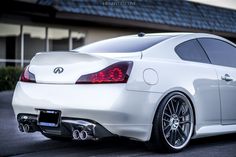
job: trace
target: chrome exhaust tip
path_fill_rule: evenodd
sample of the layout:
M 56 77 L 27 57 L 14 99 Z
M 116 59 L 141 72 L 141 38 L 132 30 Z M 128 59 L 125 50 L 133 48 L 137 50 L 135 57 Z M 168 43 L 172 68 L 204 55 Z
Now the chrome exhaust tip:
M 105 137 L 109 137 L 114 135 L 111 133 L 102 126 L 96 123 L 94 123 L 84 120 L 78 120 L 66 119 L 62 119 L 62 123 L 68 125 L 70 128 L 70 134 L 73 138 L 75 140 L 97 140 L 100 138 Z
M 74 140 L 87 140 L 92 139 L 94 138 L 90 135 L 89 134 L 86 130 L 78 131 L 80 130 L 75 129 L 74 131 L 73 129 L 72 135 Z
M 79 136 L 81 140 L 86 140 L 88 136 L 88 133 L 86 131 L 82 130 L 83 131 L 79 132 Z
M 31 127 L 27 124 L 23 125 L 23 131 L 27 133 L 29 132 L 30 128 Z
M 24 132 L 24 127 L 22 123 L 20 123 L 18 127 L 21 132 Z
M 73 139 L 78 140 L 80 139 L 80 134 L 79 130 L 73 130 L 72 134 L 73 138 Z
M 93 136 L 89 135 L 89 132 L 84 130 L 82 130 L 79 134 L 81 140 L 89 140 L 95 138 Z

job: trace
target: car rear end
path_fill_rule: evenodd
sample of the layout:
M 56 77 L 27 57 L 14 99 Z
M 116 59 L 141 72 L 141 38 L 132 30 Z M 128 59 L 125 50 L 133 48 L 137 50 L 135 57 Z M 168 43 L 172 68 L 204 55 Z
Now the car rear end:
M 126 96 L 125 86 L 131 71 L 133 63 L 132 61 L 126 61 L 110 59 L 106 59 L 89 55 L 67 52 L 60 52 L 56 53 L 44 53 L 36 55 L 34 59 L 31 62 L 30 66 L 26 67 L 16 87 L 13 99 L 13 107 L 19 123 L 20 130 L 28 132 L 39 131 L 51 134 L 55 134 L 69 136 L 73 130 L 77 130 L 81 131 L 80 123 L 90 122 L 92 126 L 97 124 L 123 124 L 127 116 L 125 112 L 125 107 L 122 107 L 119 102 Z M 58 127 L 62 127 L 61 123 L 69 123 L 69 126 L 67 126 L 68 132 L 61 130 L 67 130 L 64 127 L 59 129 Z M 56 60 L 61 60 L 59 65 L 54 63 L 58 61 Z M 104 129 L 99 132 L 104 132 L 101 136 L 107 131 Z
M 135 81 L 130 82 L 128 77 L 132 77 L 132 69 L 136 68 L 136 64 L 140 64 L 142 54 L 141 49 L 136 49 L 137 44 L 140 46 L 142 42 L 147 48 L 165 39 L 165 38 L 151 43 L 144 40 L 139 44 L 138 43 L 124 45 L 125 50 L 129 51 L 134 53 L 108 53 L 104 51 L 106 53 L 86 53 L 86 51 L 96 51 L 100 46 L 104 47 L 103 43 L 93 46 L 83 48 L 78 50 L 80 52 L 57 52 L 39 53 L 31 60 L 30 65 L 26 67 L 20 78 L 16 86 L 12 102 L 14 110 L 19 126 L 20 131 L 25 132 L 31 132 L 40 131 L 45 135 L 66 137 L 83 140 L 88 139 L 94 139 L 116 135 L 129 137 L 144 141 L 149 140 L 152 127 L 152 116 L 149 114 L 154 112 L 156 105 L 156 93 L 143 92 L 134 90 L 129 90 L 127 87 L 128 84 L 139 84 Z M 133 45 L 134 49 L 131 51 L 129 45 Z M 109 42 L 105 42 L 105 45 L 109 45 Z M 115 46 L 122 47 L 116 43 Z M 111 47 L 108 51 L 112 51 Z M 113 47 L 118 52 L 117 48 Z

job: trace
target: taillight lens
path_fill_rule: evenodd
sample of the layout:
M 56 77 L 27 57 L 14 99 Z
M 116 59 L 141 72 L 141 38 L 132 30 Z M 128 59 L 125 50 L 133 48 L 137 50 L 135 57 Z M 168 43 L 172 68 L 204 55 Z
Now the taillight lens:
M 29 66 L 25 67 L 25 68 L 20 77 L 20 81 L 25 82 L 30 82 L 35 83 L 36 82 L 35 79 L 35 75 L 30 72 L 29 70 Z
M 124 62 L 120 62 L 113 64 L 102 70 L 97 72 L 85 75 L 83 75 L 77 80 L 76 84 L 92 84 L 109 83 L 126 83 L 128 80 L 132 67 L 133 63 L 130 61 L 122 61 Z

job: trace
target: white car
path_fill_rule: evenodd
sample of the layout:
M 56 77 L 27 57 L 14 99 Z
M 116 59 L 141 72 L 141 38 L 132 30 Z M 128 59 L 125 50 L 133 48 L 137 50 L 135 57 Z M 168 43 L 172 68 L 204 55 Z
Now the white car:
M 149 147 L 156 149 L 164 149 L 171 152 L 181 151 L 189 143 L 190 139 L 236 132 L 236 44 L 216 35 L 197 33 L 169 33 L 147 34 L 141 33 L 137 35 L 120 37 L 97 42 L 82 47 L 69 52 L 49 52 L 37 53 L 23 72 L 16 86 L 12 103 L 19 126 L 21 132 L 32 132 L 39 131 L 45 136 L 55 140 L 66 139 L 82 140 L 95 139 L 112 136 L 121 136 L 146 142 Z

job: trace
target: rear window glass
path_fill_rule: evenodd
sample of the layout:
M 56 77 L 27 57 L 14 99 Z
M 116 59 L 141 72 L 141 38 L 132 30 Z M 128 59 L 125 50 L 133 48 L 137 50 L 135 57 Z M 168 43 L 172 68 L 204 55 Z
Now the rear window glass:
M 152 36 L 136 37 L 132 36 L 134 37 L 122 37 L 105 40 L 97 42 L 84 46 L 80 48 L 75 49 L 74 51 L 78 51 L 84 53 L 102 53 L 111 52 L 116 53 L 114 52 L 121 53 L 126 53 L 133 52 L 142 51 L 155 45 L 167 39 L 173 37 L 171 36 Z

